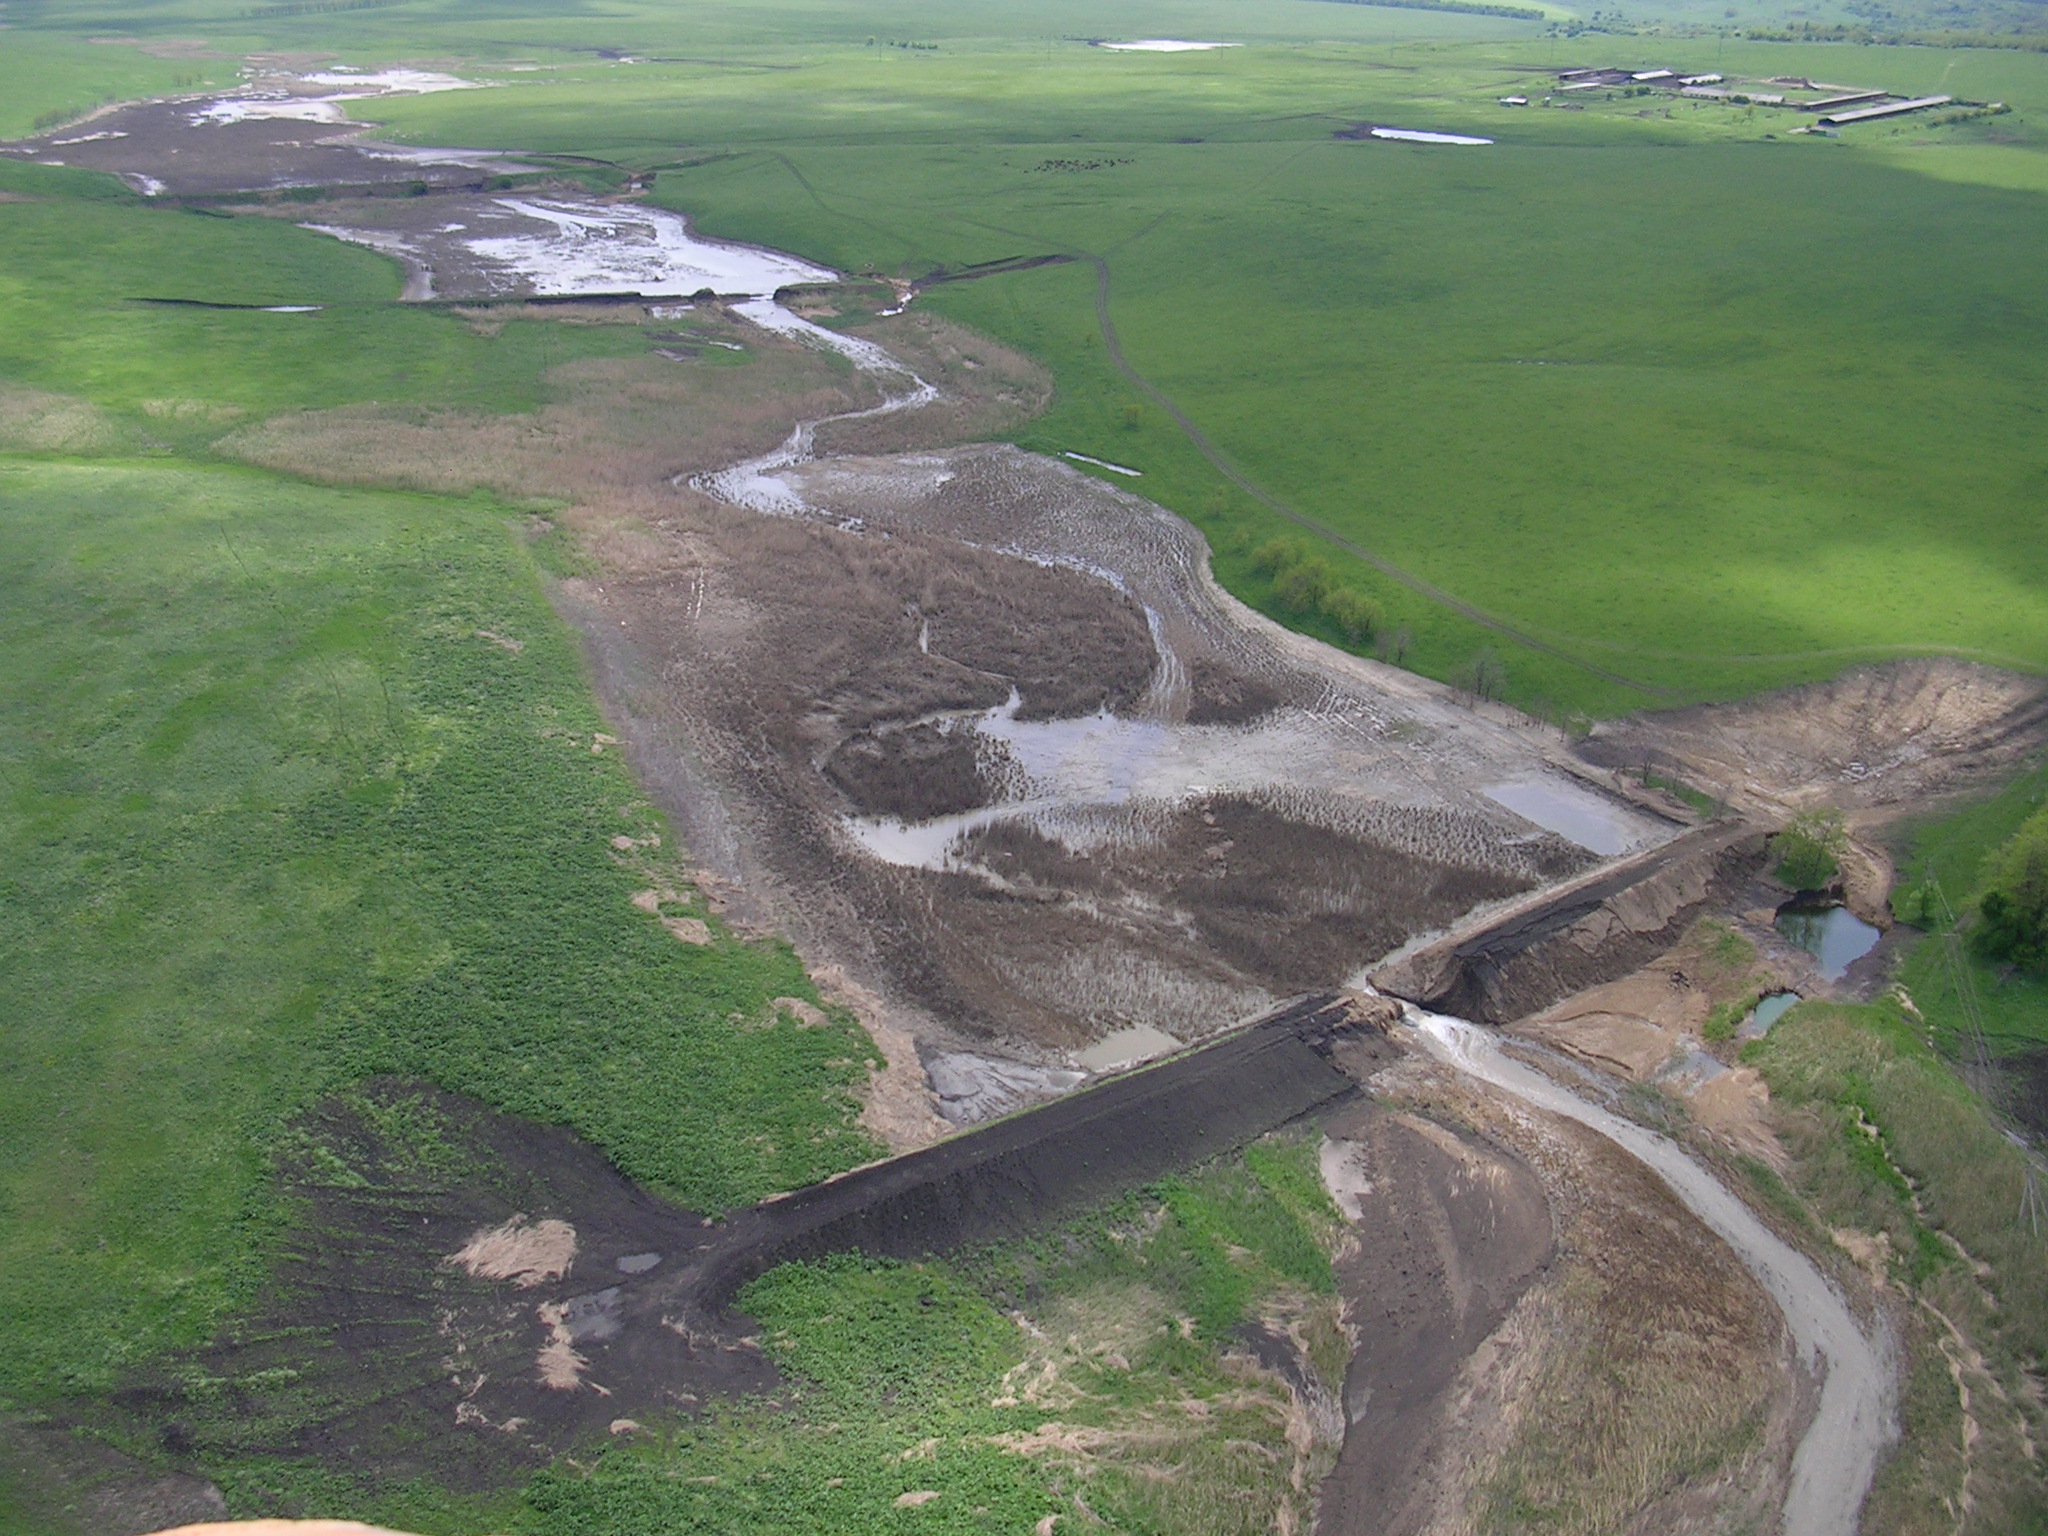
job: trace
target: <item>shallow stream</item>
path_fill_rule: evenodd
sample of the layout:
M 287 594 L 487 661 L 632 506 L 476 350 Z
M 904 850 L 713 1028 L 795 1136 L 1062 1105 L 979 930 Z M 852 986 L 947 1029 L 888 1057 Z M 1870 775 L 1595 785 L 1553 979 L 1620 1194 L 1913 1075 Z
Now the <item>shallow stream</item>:
M 1891 1344 L 1883 1334 L 1867 1334 L 1847 1305 L 1810 1260 L 1783 1241 L 1705 1168 L 1669 1139 L 1592 1104 L 1503 1052 L 1494 1033 L 1460 1019 L 1413 1010 L 1409 1016 L 1421 1044 L 1439 1059 L 1534 1106 L 1577 1121 L 1607 1138 L 1656 1173 L 1687 1208 L 1728 1244 L 1780 1307 L 1802 1366 L 1821 1375 L 1817 1410 L 1794 1454 L 1781 1528 L 1783 1536 L 1853 1536 L 1879 1458 L 1898 1433 Z

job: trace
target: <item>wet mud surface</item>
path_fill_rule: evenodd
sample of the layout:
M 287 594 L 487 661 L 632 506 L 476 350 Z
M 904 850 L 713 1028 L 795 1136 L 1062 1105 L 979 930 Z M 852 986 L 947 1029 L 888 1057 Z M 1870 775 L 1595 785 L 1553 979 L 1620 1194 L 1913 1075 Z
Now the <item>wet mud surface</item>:
M 1417 1528 L 1418 1496 L 1442 1405 L 1468 1358 L 1495 1330 L 1554 1254 L 1553 1217 L 1541 1182 L 1518 1155 L 1478 1137 L 1364 1100 L 1333 1113 L 1325 1122 L 1324 1177 L 1357 1230 L 1357 1244 L 1336 1266 L 1356 1343 L 1344 1390 L 1345 1439 L 1338 1463 L 1322 1487 L 1317 1529 L 1326 1536 L 1375 1536 Z
M 127 105 L 0 150 L 20 158 L 119 175 L 146 195 L 208 198 L 246 192 L 300 188 L 409 189 L 416 185 L 445 190 L 478 188 L 486 179 L 534 171 L 533 163 L 484 151 L 421 151 L 377 141 L 364 123 L 333 114 L 331 120 L 258 116 L 237 121 L 210 120 L 205 110 L 214 97 Z
M 1189 1043 L 1298 991 L 1337 985 L 1414 934 L 1593 866 L 1597 855 L 1519 817 L 1484 791 L 1506 773 L 1549 774 L 1575 793 L 1598 796 L 1550 767 L 1555 740 L 1482 718 L 1433 685 L 1285 636 L 1214 589 L 1199 536 L 1171 514 L 1049 460 L 999 446 L 822 460 L 775 469 L 776 514 L 693 502 L 660 521 L 605 580 L 569 584 L 563 598 L 599 654 L 599 675 L 650 784 L 685 760 L 729 818 L 723 839 L 689 832 L 693 798 L 679 779 L 665 802 L 696 849 L 726 849 L 720 876 L 760 900 L 763 916 L 883 999 L 935 1069 L 1067 1069 L 1090 1042 L 1139 1024 Z M 1616 799 L 1616 812 L 1645 844 L 1675 831 Z M 965 1116 L 984 1108 L 970 1088 L 941 1106 Z

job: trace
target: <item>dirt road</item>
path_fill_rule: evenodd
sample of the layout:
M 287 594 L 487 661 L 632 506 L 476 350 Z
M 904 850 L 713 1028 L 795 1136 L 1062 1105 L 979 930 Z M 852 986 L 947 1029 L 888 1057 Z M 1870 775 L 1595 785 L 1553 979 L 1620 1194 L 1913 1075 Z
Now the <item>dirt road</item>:
M 1534 1106 L 1574 1119 L 1613 1141 L 1659 1175 L 1692 1213 L 1728 1243 L 1780 1307 L 1804 1365 L 1823 1372 L 1818 1410 L 1795 1452 L 1781 1526 L 1782 1536 L 1852 1536 L 1879 1460 L 1898 1433 L 1894 1366 L 1889 1339 L 1867 1332 L 1813 1264 L 1777 1237 L 1712 1175 L 1669 1140 L 1584 1101 L 1547 1078 L 1505 1056 L 1489 1031 L 1455 1018 L 1418 1011 L 1411 1016 L 1422 1044 L 1440 1059 Z

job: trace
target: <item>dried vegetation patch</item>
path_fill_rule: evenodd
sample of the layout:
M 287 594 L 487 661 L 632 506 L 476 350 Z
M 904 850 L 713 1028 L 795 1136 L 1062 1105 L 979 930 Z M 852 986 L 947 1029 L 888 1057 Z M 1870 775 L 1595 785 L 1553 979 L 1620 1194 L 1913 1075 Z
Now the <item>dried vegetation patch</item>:
M 11 452 L 75 454 L 105 453 L 130 445 L 133 436 L 103 409 L 76 397 L 0 383 L 0 451 Z

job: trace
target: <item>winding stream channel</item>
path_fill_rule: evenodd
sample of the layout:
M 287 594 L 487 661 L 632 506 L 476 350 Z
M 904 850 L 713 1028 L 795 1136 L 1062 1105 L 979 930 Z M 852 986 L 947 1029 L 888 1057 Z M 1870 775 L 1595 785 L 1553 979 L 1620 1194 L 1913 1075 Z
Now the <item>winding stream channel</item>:
M 1594 1105 L 1504 1054 L 1491 1031 L 1461 1020 L 1414 1010 L 1415 1035 L 1435 1057 L 1533 1106 L 1579 1121 L 1617 1145 L 1655 1172 L 1689 1210 L 1727 1243 L 1778 1304 L 1803 1366 L 1821 1374 L 1819 1406 L 1795 1453 L 1782 1518 L 1782 1536 L 1852 1536 L 1880 1457 L 1897 1434 L 1895 1373 L 1888 1339 L 1871 1337 L 1812 1262 L 1785 1243 L 1721 1183 L 1670 1140 Z

